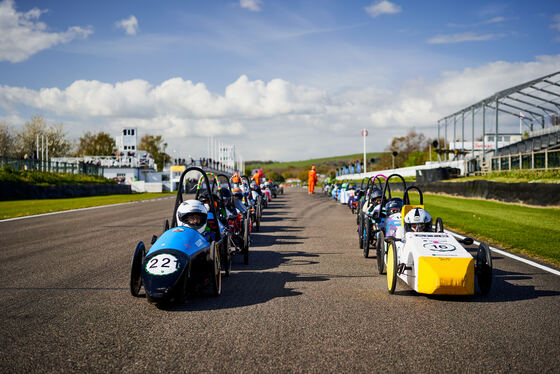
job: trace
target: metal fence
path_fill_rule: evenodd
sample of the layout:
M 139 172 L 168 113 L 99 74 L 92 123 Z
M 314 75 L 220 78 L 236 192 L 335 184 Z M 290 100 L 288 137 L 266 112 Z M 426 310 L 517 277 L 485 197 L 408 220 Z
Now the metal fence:
M 529 170 L 534 169 L 538 170 L 555 169 L 560 169 L 560 150 L 544 150 L 544 151 L 521 154 L 517 154 L 492 157 L 491 168 L 492 171 L 521 170 Z
M 103 167 L 95 164 L 82 162 L 78 163 L 59 162 L 43 160 L 23 159 L 0 157 L 0 167 L 8 166 L 14 170 L 31 170 L 51 172 L 62 173 L 66 173 L 103 176 Z

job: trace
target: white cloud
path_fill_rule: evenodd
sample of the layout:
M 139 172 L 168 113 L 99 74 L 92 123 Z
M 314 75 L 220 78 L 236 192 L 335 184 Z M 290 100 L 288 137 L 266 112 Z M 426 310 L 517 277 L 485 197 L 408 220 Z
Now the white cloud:
M 4 108 L 4 118 L 22 118 L 20 111 L 44 113 L 46 117 L 63 118 L 65 124 L 72 123 L 73 136 L 77 137 L 93 126 L 118 132 L 121 126 L 135 126 L 143 133 L 162 134 L 173 148 L 184 150 L 194 156 L 204 155 L 207 142 L 200 137 L 215 136 L 237 147 L 246 159 L 274 159 L 291 160 L 326 155 L 334 148 L 340 153 L 356 153 L 361 146 L 359 135 L 362 128 L 369 128 L 368 150 L 383 150 L 388 140 L 405 132 L 413 126 L 428 136 L 435 136 L 437 120 L 499 91 L 560 69 L 560 55 L 539 56 L 532 62 L 495 62 L 459 71 L 444 72 L 437 79 L 429 80 L 418 78 L 406 81 L 400 86 L 390 90 L 369 86 L 355 87 L 333 93 L 329 93 L 319 88 L 299 85 L 280 79 L 273 79 L 269 81 L 252 80 L 243 75 L 226 87 L 222 93 L 211 92 L 204 83 L 197 83 L 177 77 L 155 85 L 140 79 L 114 83 L 79 80 L 64 88 L 53 87 L 36 90 L 20 87 L 0 86 L 0 107 Z
M 479 34 L 472 32 L 468 32 L 464 33 L 461 33 L 445 35 L 437 35 L 427 40 L 428 43 L 433 44 L 445 44 L 465 42 L 474 41 L 481 41 L 492 40 L 501 38 L 505 36 L 505 34 L 496 34 L 492 33 L 486 34 Z
M 129 18 L 125 18 L 114 23 L 116 27 L 124 29 L 126 34 L 129 35 L 136 35 L 138 31 L 139 27 L 137 18 L 133 15 L 132 14 Z
M 377 17 L 383 14 L 396 14 L 401 12 L 402 8 L 401 6 L 397 5 L 386 0 L 376 2 L 364 8 L 366 12 L 373 18 Z
M 255 12 L 259 12 L 261 10 L 262 6 L 262 1 L 260 0 L 240 0 L 240 6 L 243 8 L 248 9 Z
M 40 16 L 47 11 L 34 8 L 25 13 L 17 12 L 14 6 L 14 0 L 5 0 L 0 5 L 0 61 L 9 61 L 13 63 L 24 61 L 34 54 L 59 44 L 67 43 L 78 38 L 85 38 L 90 35 L 93 31 L 91 27 L 84 28 L 76 26 L 70 27 L 66 32 L 49 32 L 46 24 L 39 21 Z

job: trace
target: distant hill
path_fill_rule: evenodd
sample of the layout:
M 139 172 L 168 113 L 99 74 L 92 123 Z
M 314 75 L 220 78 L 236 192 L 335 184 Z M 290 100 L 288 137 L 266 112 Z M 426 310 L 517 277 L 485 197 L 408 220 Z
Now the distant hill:
M 361 163 L 363 160 L 363 153 L 355 154 L 336 156 L 321 158 L 297 161 L 282 162 L 274 161 L 247 161 L 245 164 L 246 173 L 249 174 L 250 170 L 262 168 L 266 175 L 273 174 L 280 175 L 286 178 L 296 178 L 301 175 L 305 175 L 312 165 L 315 165 L 319 174 L 328 174 L 333 173 L 345 164 L 355 163 L 358 159 Z M 372 170 L 380 159 L 383 152 L 366 153 L 368 164 L 368 169 Z M 374 164 L 369 163 L 372 158 L 376 159 Z

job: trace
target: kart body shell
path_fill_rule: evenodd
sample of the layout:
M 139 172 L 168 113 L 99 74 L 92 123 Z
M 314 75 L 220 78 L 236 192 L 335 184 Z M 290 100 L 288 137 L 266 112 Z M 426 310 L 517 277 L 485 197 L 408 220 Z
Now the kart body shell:
M 187 227 L 174 227 L 163 233 L 152 246 L 146 255 L 143 264 L 142 281 L 148 298 L 152 301 L 164 300 L 170 298 L 176 286 L 182 280 L 184 276 L 190 277 L 189 273 L 194 269 L 191 265 L 211 260 L 208 257 L 209 253 L 210 243 L 199 233 L 195 230 Z
M 440 295 L 474 295 L 475 271 L 474 259 L 453 236 L 447 233 L 425 232 L 406 232 L 401 241 L 392 242 L 389 246 L 396 246 L 397 260 L 397 276 L 418 293 Z M 401 227 L 397 230 L 401 232 L 405 230 Z

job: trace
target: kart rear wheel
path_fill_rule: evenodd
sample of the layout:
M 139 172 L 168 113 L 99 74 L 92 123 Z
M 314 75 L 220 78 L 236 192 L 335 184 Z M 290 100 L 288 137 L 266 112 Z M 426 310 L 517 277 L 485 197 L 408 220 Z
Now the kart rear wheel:
M 441 233 L 444 232 L 444 228 L 442 220 L 439 216 L 436 220 L 435 227 L 435 232 Z
M 394 294 L 396 288 L 397 274 L 397 254 L 396 247 L 395 243 L 391 243 L 388 245 L 387 262 L 387 277 L 388 293 Z
M 359 246 L 361 250 L 363 247 L 363 220 L 359 214 L 358 217 L 360 217 L 358 221 L 358 228 Z
M 189 268 L 185 268 L 181 277 L 179 280 L 175 290 L 174 291 L 175 294 L 173 298 L 173 302 L 177 305 L 182 305 L 186 301 L 188 288 L 189 277 L 188 272 L 189 274 Z
M 249 223 L 250 217 L 247 215 L 244 222 L 243 244 L 243 250 L 242 248 L 243 253 L 244 263 L 246 266 L 249 262 L 249 233 L 250 225 Z
M 492 279 L 492 259 L 491 252 L 487 243 L 485 242 L 481 242 L 477 251 L 475 270 L 477 277 L 477 281 L 480 291 L 481 295 L 487 295 L 491 289 Z
M 168 219 L 165 219 L 163 227 L 163 232 L 167 232 L 165 231 L 169 230 L 169 223 Z
M 261 207 L 259 203 L 256 208 L 256 220 L 255 225 L 256 231 L 260 231 L 261 215 Z
M 383 274 L 385 266 L 385 247 L 384 236 L 383 231 L 379 230 L 377 234 L 376 245 L 376 249 L 377 269 L 379 274 Z
M 142 265 L 145 255 L 145 246 L 143 242 L 139 242 L 135 250 L 132 261 L 131 265 L 131 269 L 130 290 L 133 297 L 138 297 L 142 284 Z
M 222 292 L 222 283 L 221 270 L 220 255 L 220 251 L 216 250 L 215 242 L 213 242 L 210 249 L 211 253 L 212 261 L 212 281 L 211 279 L 213 294 L 216 296 L 220 296 Z
M 363 254 L 364 258 L 368 258 L 369 254 L 371 230 L 371 222 L 368 218 L 367 220 L 366 218 L 364 228 L 363 250 Z

